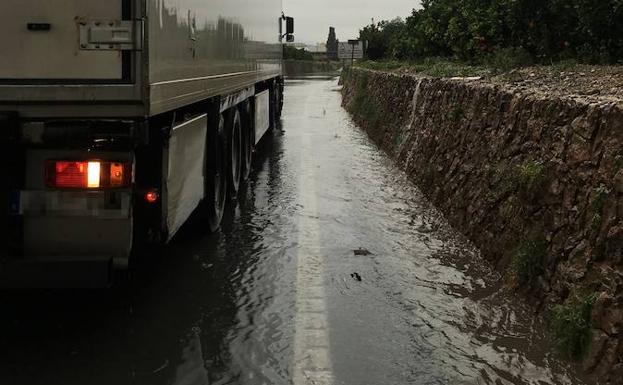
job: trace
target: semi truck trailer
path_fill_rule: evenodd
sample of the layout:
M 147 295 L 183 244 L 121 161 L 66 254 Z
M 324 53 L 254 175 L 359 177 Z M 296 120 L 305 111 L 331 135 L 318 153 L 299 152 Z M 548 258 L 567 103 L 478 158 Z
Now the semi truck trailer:
M 5 233 L 0 264 L 0 287 L 98 287 L 108 285 L 115 270 L 126 269 L 138 249 L 169 242 L 191 215 L 198 212 L 212 232 L 219 228 L 226 200 L 234 200 L 250 172 L 254 147 L 278 122 L 283 102 L 282 39 L 292 40 L 293 20 L 282 16 L 282 0 L 4 0 L 0 1 L 0 126 L 7 181 L 3 190 Z

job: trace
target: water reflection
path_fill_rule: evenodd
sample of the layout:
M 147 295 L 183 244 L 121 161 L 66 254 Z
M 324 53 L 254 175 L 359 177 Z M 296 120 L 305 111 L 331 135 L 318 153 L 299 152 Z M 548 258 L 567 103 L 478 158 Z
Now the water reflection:
M 208 7 L 204 2 L 160 0 L 149 0 L 148 9 L 157 12 L 157 17 L 149 17 L 150 29 L 150 61 L 151 81 L 157 82 L 248 71 L 262 71 L 258 75 L 263 76 L 268 72 L 277 74 L 281 67 L 282 47 L 279 38 L 279 28 L 278 21 L 281 14 L 281 5 L 279 1 L 241 0 L 212 0 Z

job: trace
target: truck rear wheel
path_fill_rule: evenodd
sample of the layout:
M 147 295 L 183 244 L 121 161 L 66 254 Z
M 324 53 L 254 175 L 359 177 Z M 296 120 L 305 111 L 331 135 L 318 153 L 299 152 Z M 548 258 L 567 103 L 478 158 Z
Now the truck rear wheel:
M 284 85 L 283 80 L 284 79 L 280 78 L 277 84 L 278 93 L 279 97 L 278 112 L 279 119 L 282 115 L 282 113 L 284 102 Z
M 224 211 L 227 194 L 227 174 L 228 167 L 227 135 L 225 128 L 225 118 L 220 114 L 217 127 L 210 129 L 208 134 L 207 157 L 207 168 L 206 179 L 207 183 L 206 198 L 209 227 L 211 232 L 215 232 L 220 226 Z
M 242 144 L 243 152 L 242 173 L 241 177 L 243 181 L 247 181 L 251 173 L 254 144 L 254 135 L 251 106 L 249 102 L 246 102 L 240 106 L 242 121 L 242 133 L 243 137 Z
M 270 119 L 270 128 L 275 129 L 278 125 L 280 121 L 282 108 L 283 104 L 283 91 L 282 87 L 280 83 L 276 81 L 273 84 L 270 89 L 270 107 L 269 111 Z
M 228 160 L 227 177 L 229 186 L 230 198 L 235 199 L 237 196 L 239 190 L 241 178 L 243 157 L 242 150 L 242 126 L 240 113 L 237 108 L 233 108 L 229 113 L 225 123 L 228 140 Z

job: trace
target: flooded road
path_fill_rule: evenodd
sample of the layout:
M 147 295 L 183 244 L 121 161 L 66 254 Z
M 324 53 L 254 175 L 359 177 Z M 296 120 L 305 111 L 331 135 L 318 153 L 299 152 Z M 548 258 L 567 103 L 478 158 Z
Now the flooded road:
M 221 233 L 209 234 L 204 223 L 191 222 L 161 255 L 146 255 L 135 277 L 127 284 L 105 293 L 2 293 L 0 384 L 357 384 L 570 384 L 583 383 L 550 350 L 544 327 L 518 299 L 501 291 L 499 278 L 462 237 L 452 230 L 407 178 L 352 122 L 340 105 L 337 79 L 288 80 L 281 128 L 264 142 L 250 180 L 236 207 L 231 208 Z

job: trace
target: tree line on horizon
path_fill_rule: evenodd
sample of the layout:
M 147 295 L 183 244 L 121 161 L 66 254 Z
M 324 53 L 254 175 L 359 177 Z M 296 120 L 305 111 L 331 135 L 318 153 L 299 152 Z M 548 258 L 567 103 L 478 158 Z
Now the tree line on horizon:
M 413 10 L 411 15 L 404 19 L 398 18 L 368 25 L 360 30 L 360 39 L 367 42 L 367 58 L 373 60 L 391 59 L 415 61 L 433 57 L 446 57 L 468 62 L 479 62 L 498 55 L 510 56 L 521 62 L 545 63 L 570 59 L 585 63 L 610 64 L 623 62 L 623 0 L 422 0 L 421 8 Z
M 309 61 L 313 60 L 313 55 L 309 52 L 303 48 L 298 48 L 285 44 L 283 46 L 283 60 L 300 60 L 305 61 L 305 60 Z

